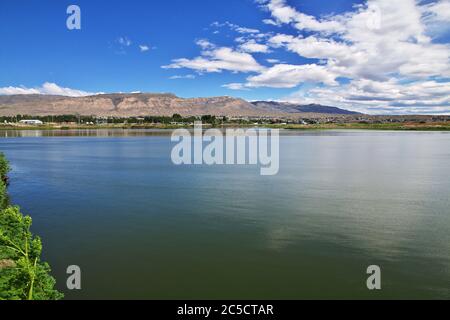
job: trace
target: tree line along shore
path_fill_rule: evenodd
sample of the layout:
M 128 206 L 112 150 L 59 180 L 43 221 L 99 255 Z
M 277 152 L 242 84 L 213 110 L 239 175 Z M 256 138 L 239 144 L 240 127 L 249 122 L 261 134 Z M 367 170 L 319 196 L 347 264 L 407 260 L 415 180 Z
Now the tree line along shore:
M 214 127 L 252 127 L 257 126 L 290 130 L 321 130 L 344 129 L 377 130 L 411 130 L 434 131 L 450 131 L 450 116 L 394 116 L 332 115 L 317 117 L 287 118 L 253 117 L 225 117 L 210 115 L 184 117 L 175 113 L 172 117 L 158 116 L 119 118 L 121 117 L 103 117 L 72 115 L 46 116 L 37 116 L 19 115 L 12 117 L 0 117 L 0 130 L 33 130 L 37 129 L 44 130 L 87 129 L 174 129 L 182 127 L 187 128 L 193 126 L 195 121 L 201 121 L 204 125 Z

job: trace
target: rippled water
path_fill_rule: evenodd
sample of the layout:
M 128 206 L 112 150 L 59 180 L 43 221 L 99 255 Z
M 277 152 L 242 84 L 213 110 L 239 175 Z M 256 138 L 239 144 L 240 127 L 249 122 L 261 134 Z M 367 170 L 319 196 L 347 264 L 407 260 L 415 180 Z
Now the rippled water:
M 144 130 L 127 132 L 110 131 L 74 132 L 72 137 L 45 131 L 12 132 L 0 139 L 0 151 L 5 152 L 12 164 L 10 192 L 12 201 L 33 217 L 33 231 L 43 237 L 45 258 L 51 264 L 59 286 L 69 298 L 210 298 L 283 298 L 292 299 L 315 298 L 450 298 L 450 134 L 434 132 L 398 132 L 352 131 L 285 132 L 280 139 L 280 173 L 276 176 L 263 177 L 253 166 L 174 166 L 169 158 L 172 144 L 166 132 Z M 82 268 L 82 291 L 72 292 L 65 289 L 66 267 L 74 263 Z M 382 291 L 374 292 L 366 289 L 366 268 L 374 264 L 382 268 Z

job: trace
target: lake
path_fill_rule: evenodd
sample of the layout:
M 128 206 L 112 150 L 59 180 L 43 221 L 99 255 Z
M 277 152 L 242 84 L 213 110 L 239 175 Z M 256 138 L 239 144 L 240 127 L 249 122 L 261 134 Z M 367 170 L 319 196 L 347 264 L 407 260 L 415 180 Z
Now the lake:
M 450 299 L 450 133 L 428 132 L 354 131 L 287 131 L 280 136 L 280 170 L 277 176 L 261 176 L 256 166 L 174 166 L 169 158 L 174 145 L 166 132 L 159 130 L 92 130 L 88 131 L 4 131 L 0 133 L 0 151 L 5 153 L 12 166 L 9 191 L 12 201 L 33 218 L 33 232 L 41 236 L 44 244 L 44 259 L 50 263 L 59 288 L 70 299 L 313 299 Z M 82 271 L 82 291 L 70 291 L 65 288 L 68 265 L 79 265 Z M 376 264 L 382 269 L 382 291 L 368 291 L 366 268 Z

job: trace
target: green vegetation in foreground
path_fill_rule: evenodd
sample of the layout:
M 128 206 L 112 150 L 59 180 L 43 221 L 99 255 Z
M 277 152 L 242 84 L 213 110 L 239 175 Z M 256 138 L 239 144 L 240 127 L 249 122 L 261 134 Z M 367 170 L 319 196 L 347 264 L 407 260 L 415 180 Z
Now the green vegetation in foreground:
M 6 190 L 7 180 L 7 174 L 10 170 L 9 164 L 4 155 L 0 152 L 0 262 L 0 300 L 54 300 L 61 299 L 63 295 L 54 289 L 56 281 L 50 274 L 50 268 L 48 264 L 40 260 L 42 249 L 42 243 L 39 237 L 33 235 L 30 230 L 32 223 L 32 219 L 28 216 L 22 215 L 18 207 L 9 206 L 8 197 Z

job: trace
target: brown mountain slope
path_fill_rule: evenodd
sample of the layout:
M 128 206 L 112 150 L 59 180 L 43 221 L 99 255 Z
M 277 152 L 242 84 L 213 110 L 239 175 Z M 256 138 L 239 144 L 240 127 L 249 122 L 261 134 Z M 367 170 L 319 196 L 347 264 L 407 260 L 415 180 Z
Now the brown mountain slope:
M 172 94 L 158 94 L 136 93 L 134 94 L 107 94 L 83 97 L 73 97 L 38 95 L 22 95 L 0 96 L 0 116 L 14 116 L 20 114 L 34 116 L 57 115 L 75 115 L 119 117 L 146 116 L 171 116 L 176 113 L 185 116 L 215 115 L 220 116 L 286 116 L 290 117 L 307 116 L 320 117 L 327 113 L 334 114 L 344 114 L 336 111 L 346 111 L 341 109 L 315 105 L 308 107 L 306 112 L 294 105 L 284 103 L 266 102 L 259 102 L 251 103 L 244 100 L 230 97 L 192 98 L 186 99 L 178 97 Z
M 145 116 L 149 115 L 170 116 L 176 113 L 186 116 L 189 115 L 203 115 L 208 114 L 215 115 L 238 116 L 261 115 L 261 109 L 244 100 L 228 97 L 199 98 L 183 99 L 171 94 L 107 94 L 92 96 L 75 98 L 71 97 L 36 95 L 26 95 L 0 96 L 0 115 L 5 116 L 11 116 L 19 114 L 34 115 L 52 115 L 73 114 L 103 116 L 119 116 L 123 117 L 134 116 Z

